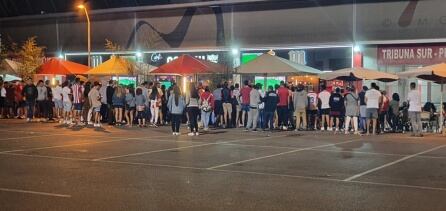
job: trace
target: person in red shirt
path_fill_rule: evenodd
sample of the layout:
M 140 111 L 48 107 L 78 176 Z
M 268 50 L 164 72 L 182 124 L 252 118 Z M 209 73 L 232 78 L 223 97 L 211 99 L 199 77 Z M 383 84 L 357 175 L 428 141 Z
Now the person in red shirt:
M 385 123 L 388 118 L 388 113 L 390 101 L 386 94 L 387 94 L 385 90 L 384 90 L 380 93 L 382 93 L 382 102 L 380 106 L 379 113 L 380 133 L 384 133 L 386 128 L 385 127 L 386 124 Z
M 240 96 L 241 100 L 240 99 L 241 105 L 242 114 L 241 118 L 242 122 L 240 126 L 240 127 L 244 127 L 245 121 L 245 115 L 249 112 L 250 104 L 250 93 L 252 89 L 249 85 L 249 83 L 246 79 L 244 82 L 244 86 L 241 90 L 240 92 Z
M 280 86 L 277 90 L 277 93 L 279 98 L 279 102 L 277 106 L 278 120 L 278 126 L 283 130 L 287 130 L 288 120 L 288 108 L 290 93 L 289 89 L 285 87 L 285 84 L 282 80 Z

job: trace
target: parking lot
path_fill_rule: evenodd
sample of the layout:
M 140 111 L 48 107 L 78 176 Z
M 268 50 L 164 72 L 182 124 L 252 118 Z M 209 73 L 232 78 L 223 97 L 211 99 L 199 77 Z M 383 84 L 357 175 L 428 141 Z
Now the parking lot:
M 171 136 L 170 127 L 140 129 L 106 127 L 102 129 L 76 127 L 68 128 L 50 123 L 26 123 L 16 120 L 1 120 L 0 127 L 0 210 L 446 210 L 446 137 L 429 134 L 422 138 L 412 138 L 405 134 L 390 134 L 375 136 L 334 135 L 327 132 L 285 132 L 263 133 L 244 132 L 240 129 L 214 130 L 200 136 L 186 137 L 186 128 L 182 128 L 183 135 L 176 137 Z

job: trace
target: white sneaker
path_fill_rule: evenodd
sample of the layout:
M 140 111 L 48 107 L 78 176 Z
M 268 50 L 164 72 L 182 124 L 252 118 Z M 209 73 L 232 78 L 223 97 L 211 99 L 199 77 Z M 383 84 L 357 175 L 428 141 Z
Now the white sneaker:
M 97 124 L 93 124 L 93 127 L 98 127 L 98 125 Z
M 327 131 L 333 131 L 333 130 L 330 126 L 329 128 L 328 126 Z
M 190 132 L 189 134 L 188 132 L 188 136 L 194 136 L 196 134 L 192 132 Z
M 176 134 L 176 132 L 173 132 L 172 135 L 175 136 Z
M 204 128 L 204 131 L 208 131 L 210 129 L 208 128 Z
M 31 122 L 31 119 L 29 118 L 26 119 L 27 122 Z
M 321 129 L 321 131 L 325 131 L 325 127 L 321 127 L 320 131 Z
M 89 125 L 93 125 L 93 122 L 90 121 L 89 120 L 87 124 Z
M 285 131 L 289 129 L 285 126 L 283 126 L 283 130 Z
M 197 132 L 195 132 L 195 136 L 199 136 L 199 133 Z

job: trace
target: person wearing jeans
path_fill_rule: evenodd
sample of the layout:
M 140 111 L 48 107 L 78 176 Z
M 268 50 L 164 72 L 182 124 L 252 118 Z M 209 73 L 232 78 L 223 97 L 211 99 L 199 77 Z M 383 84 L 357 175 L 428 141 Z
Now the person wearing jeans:
M 207 131 L 209 128 L 209 124 L 210 116 L 211 116 L 214 104 L 214 98 L 212 93 L 210 92 L 209 87 L 205 87 L 205 91 L 201 94 L 199 103 L 201 110 L 201 120 L 203 124 L 204 131 Z
M 26 80 L 26 84 L 23 89 L 22 91 L 22 95 L 25 99 L 26 104 L 27 108 L 27 121 L 30 122 L 33 117 L 34 113 L 34 109 L 36 101 L 38 95 L 38 91 L 36 86 L 33 83 L 31 78 L 30 78 Z
M 251 90 L 250 95 L 250 109 L 248 113 L 248 119 L 247 123 L 246 128 L 247 131 L 251 129 L 252 131 L 256 131 L 258 118 L 259 113 L 258 110 L 259 103 L 261 103 L 261 100 L 259 90 L 258 92 L 259 87 L 256 85 L 254 85 L 254 89 Z
M 279 100 L 277 108 L 278 118 L 278 124 L 279 128 L 284 129 L 282 130 L 287 130 L 288 120 L 288 108 L 290 92 L 288 88 L 285 87 L 285 84 L 282 80 L 280 86 L 277 90 L 277 93 L 279 97 Z
M 416 90 L 416 83 L 411 83 L 410 86 L 411 91 L 409 91 L 407 101 L 408 99 L 409 107 L 409 117 L 411 122 L 412 128 L 412 132 L 411 136 L 419 137 L 423 136 L 421 132 L 422 131 L 421 114 L 421 107 L 422 109 L 421 102 L 421 98 L 420 94 L 418 90 Z
M 177 136 L 180 135 L 179 130 L 183 113 L 185 106 L 185 101 L 183 97 L 181 94 L 179 87 L 175 85 L 173 89 L 173 93 L 169 96 L 167 107 L 168 108 L 170 113 L 171 113 L 172 127 L 172 134 Z
M 278 95 L 274 91 L 272 86 L 270 86 L 268 87 L 268 91 L 265 95 L 265 97 L 261 100 L 264 101 L 265 108 L 264 109 L 264 123 L 261 127 L 265 130 L 269 125 L 269 129 L 272 130 L 274 129 L 274 115 L 277 107 L 278 99 Z

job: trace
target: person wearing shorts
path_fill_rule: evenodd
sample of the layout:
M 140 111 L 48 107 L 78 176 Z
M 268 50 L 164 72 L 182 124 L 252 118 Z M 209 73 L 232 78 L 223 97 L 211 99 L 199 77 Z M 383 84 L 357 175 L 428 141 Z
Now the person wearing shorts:
M 332 125 L 330 125 L 330 108 L 329 101 L 331 94 L 327 89 L 328 88 L 324 85 L 321 86 L 321 87 L 323 91 L 319 93 L 318 97 L 319 99 L 318 100 L 321 104 L 321 119 L 322 117 L 321 126 L 321 131 L 324 131 L 325 129 L 325 122 L 327 125 L 327 130 L 330 131 L 332 130 Z
M 67 81 L 65 81 L 62 86 L 62 96 L 64 116 L 63 124 L 71 124 L 72 122 L 71 118 L 72 116 L 72 107 L 71 94 L 71 90 L 69 87 L 69 82 Z
M 369 128 L 371 122 L 373 130 L 372 133 L 374 136 L 376 133 L 378 114 L 378 112 L 379 106 L 382 100 L 382 97 L 381 92 L 378 91 L 375 83 L 371 83 L 371 89 L 368 90 L 365 94 L 365 99 L 367 108 L 366 111 L 367 124 L 366 125 L 367 131 L 367 135 L 370 135 Z
M 334 129 L 336 134 L 339 130 L 340 122 L 340 118 L 342 115 L 344 107 L 344 98 L 341 94 L 341 91 L 339 87 L 335 89 L 335 93 L 334 93 L 330 96 L 329 103 L 331 109 L 330 114 L 331 118 L 331 122 L 330 125 L 335 125 L 335 127 Z
M 215 119 L 216 119 L 215 124 L 216 128 L 221 122 L 222 124 L 221 117 L 222 117 L 224 113 L 223 109 L 222 94 L 222 89 L 221 84 L 218 84 L 216 89 L 212 93 L 214 97 L 214 104 L 215 106 L 214 111 Z

